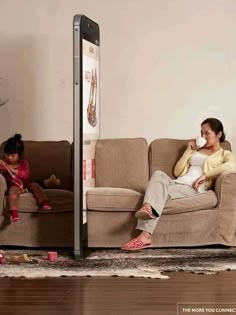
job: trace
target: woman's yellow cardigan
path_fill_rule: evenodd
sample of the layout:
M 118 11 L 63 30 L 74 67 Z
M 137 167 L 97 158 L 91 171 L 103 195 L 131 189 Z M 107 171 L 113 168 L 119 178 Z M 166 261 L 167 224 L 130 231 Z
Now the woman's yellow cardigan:
M 213 181 L 217 176 L 226 171 L 231 171 L 235 170 L 236 163 L 235 162 L 235 157 L 233 153 L 227 150 L 221 148 L 211 155 L 206 158 L 203 165 L 203 173 L 207 178 L 204 183 L 207 189 L 210 189 L 213 183 Z M 198 151 L 187 148 L 186 150 L 180 159 L 176 164 L 174 170 L 174 175 L 177 177 L 185 175 L 187 173 L 190 166 L 190 159 L 193 154 Z

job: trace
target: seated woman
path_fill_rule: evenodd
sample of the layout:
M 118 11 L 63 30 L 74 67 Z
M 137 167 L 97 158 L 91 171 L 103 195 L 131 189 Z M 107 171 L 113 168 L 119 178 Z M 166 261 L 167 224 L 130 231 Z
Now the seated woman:
M 212 188 L 214 181 L 218 175 L 226 171 L 235 170 L 235 157 L 231 152 L 222 148 L 220 144 L 225 140 L 225 136 L 222 123 L 217 118 L 208 118 L 201 123 L 201 136 L 206 139 L 206 144 L 199 149 L 196 146 L 196 141 L 192 140 L 188 143 L 187 147 L 183 155 L 175 166 L 174 175 L 178 178 L 175 180 L 172 179 L 162 171 L 155 171 L 151 177 L 147 186 L 142 207 L 136 212 L 135 216 L 138 220 L 136 229 L 143 231 L 138 236 L 124 245 L 121 249 L 130 250 L 137 250 L 150 247 L 151 243 L 152 234 L 158 222 L 167 201 L 179 198 L 183 198 L 202 193 Z

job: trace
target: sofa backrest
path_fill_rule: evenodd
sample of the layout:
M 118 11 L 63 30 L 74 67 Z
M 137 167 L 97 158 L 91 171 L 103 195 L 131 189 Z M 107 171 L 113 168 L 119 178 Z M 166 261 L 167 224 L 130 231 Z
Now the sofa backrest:
M 55 174 L 61 181 L 61 189 L 70 189 L 71 167 L 71 147 L 69 141 L 24 141 L 25 150 L 24 154 L 24 158 L 28 161 L 30 165 L 31 179 L 35 181 L 36 180 L 40 180 L 48 178 L 50 175 Z M 0 152 L 1 158 L 3 155 L 4 143 L 1 144 Z
M 96 144 L 95 153 L 95 187 L 115 187 L 132 189 L 144 194 L 149 177 L 148 152 L 148 146 L 147 141 L 143 138 L 133 138 L 131 139 L 99 139 Z
M 173 173 L 175 165 L 182 155 L 187 147 L 187 143 L 191 140 L 165 139 L 155 139 L 150 143 L 149 150 L 149 165 L 150 167 L 149 172 L 150 178 L 155 170 L 160 170 L 164 172 L 173 179 L 175 174 Z M 221 145 L 225 150 L 231 150 L 231 146 L 228 141 L 224 141 Z

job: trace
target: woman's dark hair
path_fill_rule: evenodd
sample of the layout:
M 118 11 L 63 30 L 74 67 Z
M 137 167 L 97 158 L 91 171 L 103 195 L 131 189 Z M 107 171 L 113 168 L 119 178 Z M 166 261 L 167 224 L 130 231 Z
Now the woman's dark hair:
M 9 154 L 14 154 L 18 153 L 20 157 L 23 154 L 24 150 L 24 144 L 22 140 L 21 141 L 22 136 L 19 134 L 14 134 L 16 135 L 12 137 L 7 140 L 4 146 L 4 153 Z
M 220 138 L 220 142 L 226 141 L 225 140 L 225 134 L 223 128 L 223 124 L 218 119 L 214 118 L 209 118 L 205 119 L 202 123 L 201 126 L 205 124 L 209 124 L 210 128 L 216 133 L 214 134 L 219 134 L 217 133 L 222 132 L 222 136 Z

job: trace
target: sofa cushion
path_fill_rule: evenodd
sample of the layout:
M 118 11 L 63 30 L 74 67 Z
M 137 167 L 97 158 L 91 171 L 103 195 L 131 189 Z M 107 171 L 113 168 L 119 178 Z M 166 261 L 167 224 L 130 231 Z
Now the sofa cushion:
M 173 173 L 175 165 L 182 155 L 187 148 L 187 144 L 190 140 L 165 139 L 164 139 L 157 139 L 152 141 L 149 147 L 149 153 L 150 173 L 150 177 L 154 171 L 159 170 L 164 172 L 173 179 L 175 174 Z M 221 145 L 225 150 L 231 150 L 231 146 L 228 141 L 224 141 Z
M 101 139 L 97 141 L 95 154 L 96 170 L 95 187 L 108 187 L 125 188 L 137 191 L 143 193 L 145 190 L 149 177 L 148 152 L 148 145 L 146 140 L 142 138 L 137 138 L 133 139 Z
M 98 188 L 93 188 L 87 191 L 87 208 L 89 212 L 89 210 L 108 211 L 133 211 L 138 209 L 141 207 L 143 199 L 143 194 L 136 191 L 130 189 L 105 187 L 100 187 Z
M 70 191 L 58 189 L 46 189 L 45 191 L 50 203 L 52 206 L 52 210 L 46 210 L 48 211 L 38 209 L 38 207 L 34 198 L 32 194 L 28 192 L 24 193 L 20 195 L 19 204 L 19 212 L 56 212 L 54 211 L 59 212 L 72 211 L 73 209 L 73 193 Z M 5 206 L 7 203 L 7 197 L 5 197 L 5 202 L 4 200 Z
M 71 185 L 71 147 L 69 141 L 24 141 L 25 150 L 24 151 L 24 158 L 29 161 L 30 167 L 31 177 L 33 181 L 38 180 L 42 180 L 47 178 L 54 173 L 61 181 L 61 189 L 70 189 Z M 1 143 L 0 156 L 3 156 L 3 149 L 5 143 Z
M 213 209 L 213 208 L 217 210 L 216 206 L 218 201 L 215 192 L 211 190 L 209 190 L 209 191 L 189 197 L 172 200 L 167 201 L 165 208 L 163 210 L 162 214 L 164 215 L 171 214 L 176 214 L 185 212 L 189 212 L 207 209 Z
M 68 190 L 56 189 L 45 189 L 45 191 L 49 200 L 51 205 L 52 205 L 53 210 L 60 211 L 73 211 L 74 207 L 74 193 Z
M 108 212 L 112 211 L 116 212 L 119 211 L 135 211 L 139 209 L 142 205 L 144 195 L 138 192 L 128 189 L 104 187 L 102 188 L 94 188 L 88 191 L 87 192 L 87 210 L 94 210 L 103 212 L 108 211 Z M 217 204 L 217 198 L 215 192 L 210 189 L 208 192 L 189 197 L 183 198 L 167 201 L 166 206 L 163 210 L 162 214 L 164 215 L 181 213 L 185 212 L 189 212 L 213 208 L 217 210 L 216 206 Z

